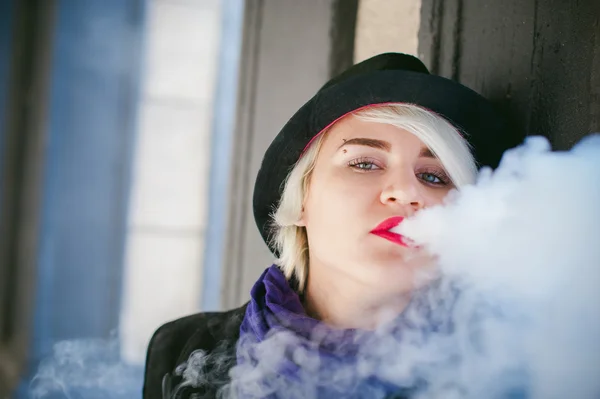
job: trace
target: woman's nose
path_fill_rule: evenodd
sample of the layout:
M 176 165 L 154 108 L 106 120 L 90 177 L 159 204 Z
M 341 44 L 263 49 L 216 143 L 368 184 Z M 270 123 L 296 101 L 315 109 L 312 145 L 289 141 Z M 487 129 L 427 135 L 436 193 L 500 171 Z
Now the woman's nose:
M 419 188 L 417 179 L 413 175 L 413 179 L 409 178 L 398 179 L 388 183 L 381 193 L 381 202 L 386 205 L 394 205 L 409 206 L 415 211 L 416 211 L 424 207 L 424 200 L 420 189 Z

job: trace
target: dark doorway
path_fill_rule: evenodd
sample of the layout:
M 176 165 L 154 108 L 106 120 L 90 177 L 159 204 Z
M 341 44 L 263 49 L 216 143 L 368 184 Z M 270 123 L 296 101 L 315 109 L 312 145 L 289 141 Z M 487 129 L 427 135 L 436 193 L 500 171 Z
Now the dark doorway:
M 465 84 L 494 101 L 512 117 L 518 134 L 543 135 L 549 138 L 554 148 L 560 150 L 568 149 L 588 133 L 600 131 L 600 3 L 596 0 L 422 0 L 421 25 L 419 36 L 419 52 L 432 71 Z

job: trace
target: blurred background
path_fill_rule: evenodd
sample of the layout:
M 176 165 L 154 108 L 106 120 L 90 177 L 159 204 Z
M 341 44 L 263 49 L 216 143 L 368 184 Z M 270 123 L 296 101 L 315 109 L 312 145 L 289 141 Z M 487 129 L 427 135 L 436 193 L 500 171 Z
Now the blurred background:
M 26 388 L 41 360 L 51 355 L 56 342 L 89 338 L 116 339 L 120 360 L 142 374 L 149 337 L 161 324 L 194 312 L 229 309 L 247 301 L 251 285 L 273 259 L 254 225 L 251 204 L 254 179 L 266 147 L 286 121 L 326 80 L 353 63 L 388 50 L 418 55 L 434 73 L 462 82 L 487 96 L 514 121 L 514 134 L 540 134 L 549 137 L 556 149 L 567 149 L 589 132 L 600 131 L 600 4 L 597 0 L 202 0 L 0 0 L 0 398 L 28 397 Z

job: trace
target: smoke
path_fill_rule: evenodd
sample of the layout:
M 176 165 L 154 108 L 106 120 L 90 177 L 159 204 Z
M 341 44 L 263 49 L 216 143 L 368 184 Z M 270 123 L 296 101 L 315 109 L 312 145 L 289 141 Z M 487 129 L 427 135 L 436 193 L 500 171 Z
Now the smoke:
M 108 340 L 102 339 L 92 339 L 65 341 L 55 344 L 52 356 L 42 361 L 36 374 L 30 384 L 29 397 L 36 399 L 64 399 L 129 399 L 141 397 L 142 374 L 143 370 L 137 367 L 123 363 L 120 356 L 118 339 L 114 337 Z
M 500 167 L 495 171 L 483 169 L 476 183 L 451 194 L 443 205 L 423 211 L 396 229 L 438 256 L 439 279 L 422 291 L 418 292 L 406 312 L 394 323 L 383 328 L 360 346 L 353 363 L 341 362 L 323 368 L 313 348 L 303 345 L 292 333 L 274 333 L 268 340 L 258 343 L 243 338 L 238 345 L 238 353 L 253 353 L 256 361 L 243 361 L 231 370 L 232 382 L 220 392 L 222 397 L 282 397 L 289 398 L 334 397 L 386 398 L 386 386 L 406 387 L 418 399 L 485 399 L 504 398 L 551 399 L 557 398 L 596 399 L 600 397 L 600 261 L 600 135 L 590 135 L 569 152 L 553 152 L 545 138 L 531 137 L 522 146 L 506 152 Z M 299 367 L 293 379 L 281 376 L 280 367 L 288 358 Z M 189 374 L 194 365 L 188 363 L 182 367 Z M 379 384 L 361 384 L 376 379 Z M 318 330 L 314 338 L 315 346 L 319 339 Z
M 500 168 L 494 173 L 488 170 L 482 172 L 476 184 L 450 197 L 445 206 L 426 210 L 398 229 L 438 255 L 442 278 L 461 288 L 453 309 L 452 319 L 457 328 L 453 335 L 460 346 L 459 360 L 453 369 L 442 370 L 432 378 L 432 386 L 441 386 L 450 381 L 462 386 L 464 398 L 489 397 L 507 393 L 511 386 L 518 386 L 522 398 L 548 399 L 569 397 L 584 399 L 600 398 L 600 383 L 597 377 L 600 367 L 600 211 L 600 135 L 590 135 L 568 152 L 552 152 L 546 139 L 538 137 L 529 138 L 524 145 L 505 154 Z

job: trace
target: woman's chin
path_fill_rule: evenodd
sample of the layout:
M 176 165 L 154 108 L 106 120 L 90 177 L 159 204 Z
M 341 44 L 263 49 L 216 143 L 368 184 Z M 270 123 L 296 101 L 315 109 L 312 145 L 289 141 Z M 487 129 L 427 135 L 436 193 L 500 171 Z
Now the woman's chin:
M 415 249 L 407 248 L 394 243 L 388 242 L 390 243 L 371 247 L 365 254 L 365 264 L 369 265 L 373 265 L 378 268 L 387 269 L 392 269 L 415 268 L 414 261 L 419 255 Z
M 437 277 L 437 271 L 435 259 L 427 255 L 419 254 L 415 256 L 411 256 L 405 253 L 399 255 L 393 252 L 382 252 L 380 251 L 364 257 L 362 261 L 356 267 L 362 269 L 360 273 L 363 281 L 373 286 L 390 291 L 404 292 L 421 287 L 426 285 Z

